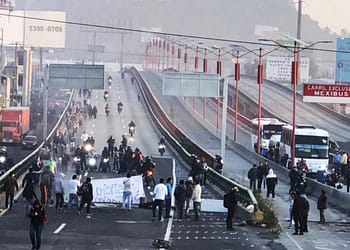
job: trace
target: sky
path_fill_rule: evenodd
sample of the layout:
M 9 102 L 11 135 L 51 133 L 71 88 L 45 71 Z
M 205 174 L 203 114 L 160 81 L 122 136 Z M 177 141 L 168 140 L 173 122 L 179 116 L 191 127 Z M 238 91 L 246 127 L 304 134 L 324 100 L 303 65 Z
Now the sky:
M 341 29 L 346 29 L 350 33 L 350 17 L 349 13 L 350 9 L 350 0 L 303 0 L 303 11 L 302 9 L 303 14 L 307 14 L 313 19 L 319 22 L 319 24 L 322 28 L 329 27 L 333 31 L 340 34 Z M 293 2 L 297 2 L 299 0 L 293 0 Z

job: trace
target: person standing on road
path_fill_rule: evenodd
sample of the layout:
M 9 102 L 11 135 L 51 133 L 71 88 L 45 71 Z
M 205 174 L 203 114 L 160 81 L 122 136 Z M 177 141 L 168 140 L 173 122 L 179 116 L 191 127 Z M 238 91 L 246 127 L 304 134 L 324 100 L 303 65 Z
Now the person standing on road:
M 347 193 L 349 193 L 350 189 L 350 164 L 347 168 L 345 176 L 347 189 Z
M 165 197 L 165 206 L 166 214 L 166 218 L 171 218 L 170 212 L 171 210 L 171 204 L 172 192 L 173 186 L 172 188 L 173 182 L 173 181 L 172 177 L 168 177 L 170 178 L 167 178 L 167 184 L 166 182 L 167 191 L 167 195 Z
M 294 231 L 293 235 L 298 235 L 299 232 L 301 236 L 302 234 L 303 236 L 304 229 L 303 218 L 304 214 L 304 207 L 303 203 L 304 198 L 301 197 L 299 192 L 296 192 L 295 195 L 292 209 L 292 213 L 295 225 L 295 233 Z
M 325 190 L 321 190 L 321 193 L 317 201 L 317 208 L 319 211 L 320 219 L 319 223 L 324 224 L 325 224 L 325 217 L 324 213 L 327 208 L 327 196 Z
M 78 193 L 78 188 L 80 185 L 79 181 L 76 174 L 75 173 L 70 181 L 69 179 L 69 200 L 67 206 L 69 208 L 70 208 L 74 205 L 73 204 L 78 208 L 79 208 L 78 199 L 77 191 Z
M 256 186 L 257 172 L 257 166 L 255 163 L 252 168 L 248 171 L 248 178 L 250 182 L 250 188 L 253 192 L 254 191 L 256 190 Z
M 300 197 L 302 198 L 303 212 L 302 218 L 303 232 L 308 232 L 308 226 L 307 221 L 308 223 L 308 217 L 310 205 L 307 197 L 306 194 L 301 194 Z
M 31 220 L 30 227 L 30 238 L 32 245 L 32 250 L 39 250 L 41 246 L 41 234 L 44 226 L 46 215 L 45 209 L 44 209 L 39 200 L 35 200 L 31 209 L 29 216 Z
M 229 196 L 227 198 L 228 203 L 227 206 L 228 211 L 227 214 L 226 222 L 227 230 L 233 230 L 233 227 L 232 222 L 238 201 L 237 196 L 238 191 L 239 193 L 239 189 L 236 187 L 234 187 L 225 195 Z
M 13 205 L 13 202 L 15 191 L 18 191 L 18 186 L 16 177 L 14 172 L 11 172 L 10 175 L 7 176 L 4 183 L 5 199 L 5 209 L 7 209 L 11 210 Z
M 345 174 L 348 162 L 348 156 L 346 152 L 344 151 L 341 156 L 340 164 L 341 166 L 341 176 L 344 176 Z
M 127 175 L 123 182 L 123 195 L 122 210 L 125 210 L 126 208 L 127 207 L 129 211 L 131 210 L 132 192 L 132 186 L 131 177 L 130 173 L 127 173 Z
M 202 188 L 201 188 L 199 180 L 195 180 L 195 184 L 192 197 L 193 201 L 193 207 L 195 216 L 194 219 L 195 221 L 199 221 L 199 215 L 201 203 L 201 198 Z
M 256 178 L 257 180 L 257 191 L 260 192 L 261 192 L 261 189 L 263 180 L 265 173 L 265 169 L 261 162 L 257 168 Z
M 155 187 L 153 192 L 154 194 L 154 199 L 152 208 L 153 218 L 152 220 L 155 220 L 156 216 L 155 211 L 156 213 L 156 209 L 158 206 L 158 220 L 161 222 L 165 221 L 164 220 L 162 216 L 163 205 L 165 198 L 165 197 L 168 193 L 168 191 L 166 186 L 164 183 L 164 179 L 162 178 L 160 178 L 159 182 Z
M 44 206 L 48 204 L 51 199 L 51 192 L 54 181 L 54 176 L 52 172 L 51 171 L 49 166 L 46 166 L 43 173 L 42 174 L 40 180 L 41 201 L 41 202 Z
M 62 173 L 55 175 L 55 185 L 56 203 L 56 212 L 64 210 L 63 209 L 64 195 L 64 191 L 63 182 L 64 174 Z
M 186 218 L 190 218 L 189 212 L 190 210 L 190 203 L 192 199 L 193 191 L 193 177 L 192 179 L 191 175 L 185 183 L 186 189 L 186 198 L 185 202 L 186 202 L 185 212 L 185 216 Z
M 91 178 L 87 176 L 86 180 L 79 189 L 80 189 L 82 198 L 81 201 L 80 205 L 78 209 L 77 214 L 80 215 L 82 209 L 85 204 L 87 205 L 86 208 L 86 214 L 88 219 L 91 216 L 90 211 L 91 203 L 93 199 L 93 188 L 91 182 Z
M 23 192 L 22 194 L 26 201 L 25 208 L 25 215 L 26 217 L 29 216 L 30 209 L 32 206 L 34 202 L 34 199 L 37 199 L 37 196 L 34 189 L 35 185 L 35 181 L 32 168 L 29 168 L 29 173 L 26 174 L 22 182 Z
M 184 184 L 184 180 L 180 180 L 179 184 L 176 187 L 174 191 L 175 203 L 176 208 L 177 212 L 177 219 L 180 223 L 182 221 L 183 217 L 184 206 L 186 198 L 186 188 Z
M 266 177 L 267 194 L 267 198 L 269 198 L 269 195 L 272 194 L 272 198 L 275 199 L 275 185 L 276 187 L 278 180 L 277 182 L 277 177 L 273 170 L 271 169 L 269 169 L 269 172 L 267 176 Z

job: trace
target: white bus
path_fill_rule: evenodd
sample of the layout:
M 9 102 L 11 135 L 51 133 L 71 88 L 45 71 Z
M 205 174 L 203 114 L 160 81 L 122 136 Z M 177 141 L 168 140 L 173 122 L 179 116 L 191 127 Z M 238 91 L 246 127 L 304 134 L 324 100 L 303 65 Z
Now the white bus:
M 329 135 L 327 131 L 317 128 L 311 125 L 297 125 L 295 129 L 295 156 L 294 163 L 296 163 L 303 158 L 305 160 L 308 167 L 308 173 L 317 173 L 318 170 L 327 171 L 329 154 Z M 285 166 L 289 167 L 291 155 L 292 131 L 293 127 L 291 125 L 283 126 L 280 144 L 280 154 L 283 158 L 284 154 L 288 155 L 288 160 Z
M 262 155 L 266 156 L 267 152 L 268 152 L 270 143 L 276 144 L 275 143 L 280 141 L 282 130 L 282 126 L 286 125 L 286 123 L 274 118 L 261 118 L 260 121 L 260 127 L 261 143 L 260 141 L 261 153 Z M 258 118 L 256 118 L 251 120 L 251 145 L 252 149 L 256 152 L 257 143 L 258 137 Z

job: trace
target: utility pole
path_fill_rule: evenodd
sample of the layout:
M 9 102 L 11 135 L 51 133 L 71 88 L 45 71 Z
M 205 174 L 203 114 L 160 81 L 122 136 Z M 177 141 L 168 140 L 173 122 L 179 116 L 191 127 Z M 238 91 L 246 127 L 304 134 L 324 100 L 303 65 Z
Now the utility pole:
M 298 9 L 297 26 L 297 38 L 300 42 L 301 38 L 301 26 L 302 10 L 302 0 L 298 0 Z M 298 54 L 297 52 L 297 61 L 300 62 L 300 61 L 301 55 L 300 50 Z M 296 45 L 297 48 L 299 48 L 301 43 L 297 42 Z M 299 63 L 299 66 L 297 67 L 300 67 L 301 63 Z M 299 81 L 299 79 L 297 79 L 297 84 Z M 300 72 L 299 68 L 298 71 Z
M 120 59 L 120 72 L 122 72 L 123 66 L 123 58 L 124 42 L 124 36 L 126 33 L 124 32 L 122 32 L 120 33 L 121 37 L 121 44 Z

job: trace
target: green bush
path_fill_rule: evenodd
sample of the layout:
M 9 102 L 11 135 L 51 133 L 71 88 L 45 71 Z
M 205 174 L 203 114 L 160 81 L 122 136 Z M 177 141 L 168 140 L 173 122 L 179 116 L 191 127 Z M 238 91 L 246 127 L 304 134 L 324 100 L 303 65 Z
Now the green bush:
M 263 197 L 260 192 L 254 192 L 255 196 L 258 203 L 258 209 L 263 213 L 264 217 L 261 223 L 262 224 L 266 224 L 267 228 L 271 229 L 271 231 L 277 233 L 278 235 L 280 231 L 280 227 L 277 215 L 273 209 L 272 205 L 267 199 L 263 198 Z

